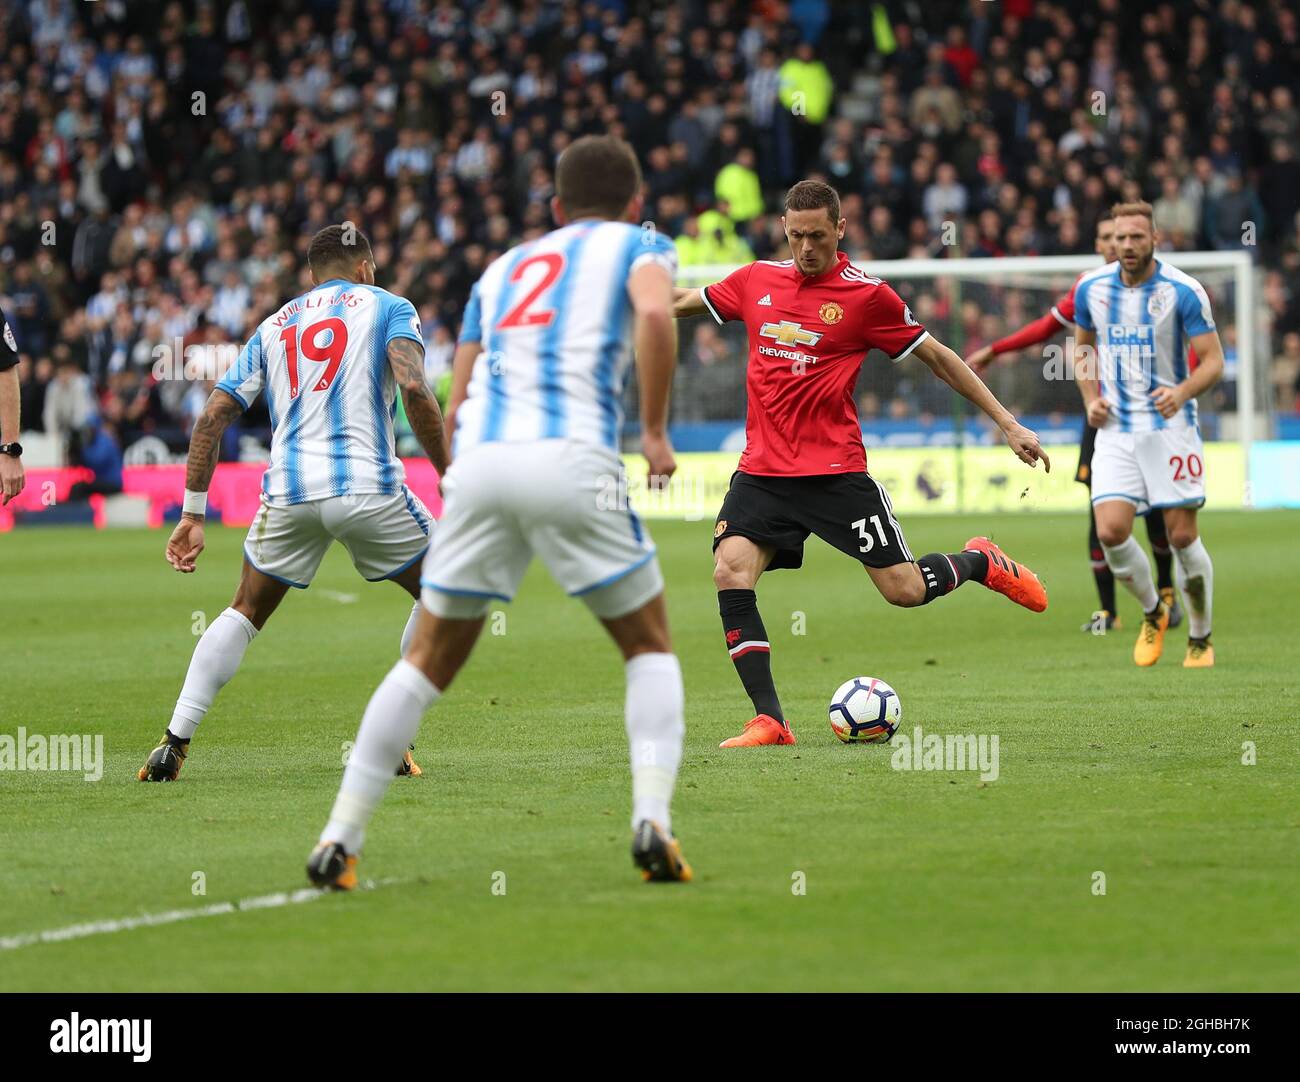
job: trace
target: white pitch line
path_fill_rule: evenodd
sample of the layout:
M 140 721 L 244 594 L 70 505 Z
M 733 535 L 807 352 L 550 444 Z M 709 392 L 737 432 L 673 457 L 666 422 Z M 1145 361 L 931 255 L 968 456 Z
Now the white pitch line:
M 318 595 L 330 600 L 343 604 L 350 604 L 359 601 L 359 594 L 347 593 L 325 589 L 318 589 Z
M 288 892 L 281 892 L 187 909 L 177 909 L 133 917 L 87 922 L 54 929 L 0 937 L 0 951 L 11 950 L 40 943 L 60 942 L 207 917 L 302 904 L 324 897 L 327 892 L 310 887 Z M 397 879 L 365 880 L 358 889 L 369 890 L 402 882 Z

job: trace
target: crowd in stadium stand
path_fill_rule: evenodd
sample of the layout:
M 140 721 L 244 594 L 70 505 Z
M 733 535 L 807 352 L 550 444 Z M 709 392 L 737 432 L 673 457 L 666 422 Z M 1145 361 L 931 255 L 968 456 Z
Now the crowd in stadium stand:
M 1295 409 L 1300 392 L 1300 20 L 1290 0 L 1103 0 L 830 4 L 827 0 L 674 2 L 662 0 L 279 0 L 271 5 L 242 0 L 14 0 L 0 8 L 0 299 L 20 342 L 23 426 L 92 443 L 105 434 L 122 448 L 151 433 L 179 451 L 211 384 L 201 379 L 155 379 L 160 347 L 242 344 L 260 319 L 306 286 L 304 250 L 313 232 L 330 222 L 355 221 L 373 240 L 380 284 L 409 297 L 421 313 L 431 377 L 447 368 L 469 286 L 497 252 L 549 228 L 554 158 L 577 135 L 606 130 L 630 139 L 644 162 L 648 217 L 676 239 L 684 266 L 781 256 L 780 191 L 800 176 L 821 175 L 839 187 L 849 225 L 843 246 L 854 259 L 1089 252 L 1096 215 L 1120 197 L 1152 200 L 1166 247 L 1238 250 L 1252 222 L 1247 249 L 1263 269 L 1279 408 Z M 744 358 L 711 327 L 693 330 L 683 365 L 705 391 L 678 401 L 678 420 L 737 416 Z M 864 408 L 891 414 L 896 404 L 864 401 Z M 255 408 L 245 425 L 266 424 Z

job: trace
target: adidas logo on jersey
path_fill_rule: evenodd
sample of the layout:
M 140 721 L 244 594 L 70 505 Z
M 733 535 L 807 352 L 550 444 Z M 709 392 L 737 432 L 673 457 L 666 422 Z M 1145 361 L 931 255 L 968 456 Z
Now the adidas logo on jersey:
M 770 293 L 764 295 L 757 303 L 758 306 L 771 306 L 772 304 Z

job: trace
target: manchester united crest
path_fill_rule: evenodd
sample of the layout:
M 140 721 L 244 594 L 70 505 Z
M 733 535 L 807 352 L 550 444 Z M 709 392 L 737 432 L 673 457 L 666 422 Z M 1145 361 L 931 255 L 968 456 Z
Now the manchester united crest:
M 727 520 L 720 520 L 716 523 L 714 535 L 715 539 L 721 536 L 726 530 L 728 525 Z
M 843 318 L 844 310 L 838 303 L 832 302 L 826 302 L 819 307 L 819 317 L 824 324 L 831 325 L 836 324 Z

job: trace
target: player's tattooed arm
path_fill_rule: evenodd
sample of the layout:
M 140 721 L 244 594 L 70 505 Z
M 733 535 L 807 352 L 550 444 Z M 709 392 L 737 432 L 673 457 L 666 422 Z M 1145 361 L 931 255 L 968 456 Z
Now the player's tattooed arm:
M 186 489 L 195 492 L 207 492 L 217 463 L 222 436 L 230 424 L 242 414 L 243 408 L 236 398 L 218 387 L 212 391 L 192 430 L 187 462 Z
M 444 475 L 449 463 L 449 457 L 442 413 L 436 398 L 424 375 L 424 346 L 411 338 L 397 338 L 388 343 L 387 358 L 401 394 L 407 418 L 417 438 L 440 476 Z
M 1006 441 L 1018 458 L 1030 466 L 1041 460 L 1046 471 L 1050 472 L 1050 459 L 1041 448 L 1037 434 L 1020 424 L 983 382 L 954 351 L 930 335 L 915 347 L 913 354 L 931 369 L 933 373 L 990 417 L 1002 432 Z
M 193 492 L 207 492 L 216 467 L 221 439 L 226 429 L 244 411 L 240 402 L 224 390 L 216 388 L 211 393 L 192 430 L 186 470 L 186 489 Z M 195 573 L 197 559 L 205 547 L 203 514 L 184 510 L 166 545 L 165 556 L 169 564 L 180 573 Z

